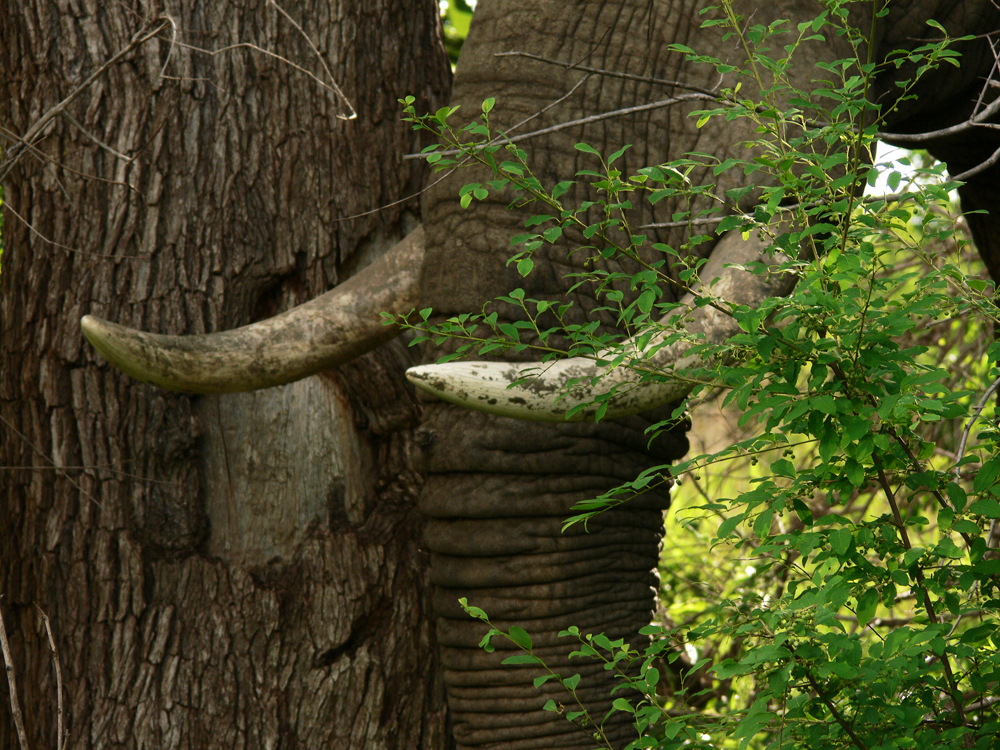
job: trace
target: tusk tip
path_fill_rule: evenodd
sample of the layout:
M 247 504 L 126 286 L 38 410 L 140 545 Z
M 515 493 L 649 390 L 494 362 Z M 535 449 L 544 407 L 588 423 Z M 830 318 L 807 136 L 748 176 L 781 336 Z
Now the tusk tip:
M 431 383 L 436 367 L 429 365 L 421 365 L 408 368 L 404 373 L 411 384 L 420 389 L 436 395 L 440 393 L 440 389 L 432 386 Z
M 110 332 L 110 327 L 108 323 L 100 318 L 90 315 L 84 315 L 80 320 L 81 330 L 85 338 L 92 346 L 103 354 L 105 353 L 107 337 Z

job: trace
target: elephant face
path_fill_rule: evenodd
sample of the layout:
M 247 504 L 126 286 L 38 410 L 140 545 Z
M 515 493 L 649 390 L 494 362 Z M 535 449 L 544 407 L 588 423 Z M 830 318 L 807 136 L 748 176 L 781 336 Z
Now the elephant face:
M 571 625 L 637 643 L 655 608 L 656 565 L 667 493 L 651 493 L 603 516 L 588 530 L 559 531 L 574 502 L 602 493 L 650 466 L 678 459 L 687 448 L 681 427 L 649 445 L 644 430 L 663 413 L 626 416 L 597 423 L 524 423 L 500 416 L 473 412 L 427 397 L 423 402 L 422 451 L 413 462 L 427 477 L 418 507 L 428 519 L 425 543 L 431 552 L 438 634 L 456 741 L 462 747 L 589 747 L 593 742 L 559 716 L 539 711 L 548 696 L 564 702 L 551 683 L 535 690 L 532 669 L 501 669 L 502 656 L 478 649 L 483 629 L 457 606 L 460 595 L 488 612 L 499 627 L 517 624 L 533 634 L 537 652 L 554 670 L 584 674 L 580 695 L 597 717 L 605 714 L 614 682 L 601 666 L 571 663 L 558 633 Z M 563 300 L 586 259 L 573 252 L 583 242 L 570 233 L 535 257 L 536 270 L 524 280 L 507 264 L 510 237 L 521 232 L 526 213 L 507 210 L 507 197 L 492 198 L 465 212 L 456 202 L 457 186 L 483 177 L 466 173 L 433 186 L 424 199 L 423 229 L 386 258 L 320 300 L 257 328 L 183 341 L 126 332 L 93 319 L 84 322 L 90 338 L 106 356 L 134 376 L 169 387 L 206 392 L 255 388 L 292 380 L 345 361 L 383 342 L 395 329 L 380 326 L 377 312 L 432 306 L 439 317 L 471 310 L 518 285 L 537 299 Z M 470 119 L 486 97 L 497 97 L 493 124 L 499 129 L 539 130 L 580 118 L 677 96 L 687 88 L 591 73 L 524 57 L 495 55 L 519 51 L 562 62 L 712 88 L 720 83 L 715 68 L 691 63 L 668 47 L 677 42 L 741 64 L 741 53 L 719 28 L 700 29 L 705 2 L 688 0 L 659 4 L 630 0 L 583 2 L 481 2 L 459 66 L 453 100 Z M 661 108 L 609 118 L 535 138 L 523 144 L 536 175 L 548 185 L 596 165 L 573 146 L 582 141 L 605 153 L 629 143 L 622 168 L 626 173 L 694 151 L 725 158 L 735 146 L 756 136 L 743 125 L 713 121 L 699 130 L 689 112 L 708 106 L 705 101 L 678 102 Z M 764 25 L 779 18 L 812 19 L 820 9 L 812 2 L 788 0 L 760 5 L 747 1 L 736 3 L 736 11 Z M 629 220 L 636 226 L 665 220 L 682 207 L 665 200 L 654 207 L 637 201 Z M 851 55 L 841 38 L 806 43 L 803 59 L 832 61 Z M 571 294 L 577 323 L 594 315 L 601 301 L 584 286 Z M 928 104 L 906 103 L 895 122 L 912 128 L 928 107 L 941 107 L 943 99 L 931 97 Z M 880 21 L 879 44 L 896 45 L 903 39 L 894 27 L 912 16 L 902 13 Z M 624 744 L 632 730 L 621 713 L 604 727 L 613 744 Z M 650 239 L 680 247 L 687 242 L 684 228 L 650 231 Z M 959 95 L 967 98 L 978 72 L 962 69 Z M 692 249 L 703 256 L 736 240 L 718 238 Z M 819 72 L 804 63 L 794 71 L 803 89 Z M 964 21 L 969 4 L 947 3 L 954 25 Z M 719 176 L 719 192 L 739 185 L 740 174 Z M 982 2 L 975 23 L 997 16 Z M 427 346 L 423 361 L 434 362 L 443 350 Z M 936 123 L 965 115 L 935 110 Z M 887 97 L 895 81 L 886 75 L 879 89 Z M 210 370 L 224 375 L 210 383 L 202 374 Z M 605 315 L 601 323 L 610 330 L 616 322 Z M 947 139 L 938 145 L 943 152 L 955 146 Z M 856 22 L 871 24 L 861 8 Z M 625 263 L 607 270 L 635 271 Z M 568 199 L 583 199 L 584 186 Z

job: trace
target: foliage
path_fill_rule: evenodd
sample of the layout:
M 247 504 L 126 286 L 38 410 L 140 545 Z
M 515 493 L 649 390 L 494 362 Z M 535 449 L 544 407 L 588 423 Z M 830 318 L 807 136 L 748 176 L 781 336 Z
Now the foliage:
M 1000 433 L 987 398 L 1000 380 L 1000 343 L 976 349 L 996 320 L 991 287 L 957 261 L 967 249 L 939 166 L 923 170 L 930 179 L 910 185 L 905 200 L 863 199 L 863 189 L 878 173 L 867 164 L 883 113 L 866 98 L 878 66 L 917 62 L 919 73 L 956 60 L 948 39 L 893 53 L 880 65 L 860 57 L 865 37 L 847 24 L 844 4 L 832 3 L 816 20 L 797 25 L 795 43 L 768 50 L 768 39 L 788 27 L 755 25 L 723 4 L 719 23 L 743 46 L 748 62 L 741 70 L 677 44 L 675 49 L 714 66 L 737 82 L 722 92 L 717 106 L 695 114 L 699 128 L 713 118 L 750 118 L 761 137 L 747 157 L 718 160 L 694 154 L 626 176 L 614 166 L 627 146 L 606 157 L 582 142 L 595 167 L 548 188 L 532 175 L 526 154 L 491 128 L 489 99 L 479 120 L 457 131 L 447 125 L 453 109 L 418 117 L 406 100 L 410 121 L 440 135 L 444 146 L 428 148 L 428 160 L 441 170 L 469 160 L 490 167 L 495 179 L 462 188 L 463 207 L 505 190 L 519 206 L 539 204 L 511 260 L 523 276 L 532 272 L 534 252 L 572 230 L 586 237 L 593 266 L 575 279 L 590 286 L 631 336 L 614 340 L 593 324 L 568 324 L 569 305 L 530 299 L 518 290 L 499 300 L 522 314 L 513 324 L 494 312 L 459 316 L 432 327 L 428 309 L 412 324 L 424 339 L 464 338 L 456 356 L 536 349 L 545 358 L 581 355 L 658 378 L 679 377 L 656 360 L 657 342 L 691 341 L 704 365 L 686 373 L 695 402 L 723 390 L 723 404 L 737 407 L 747 436 L 720 451 L 650 470 L 616 490 L 581 505 L 569 523 L 580 522 L 664 482 L 684 480 L 736 460 L 750 462 L 755 474 L 730 497 L 704 496 L 681 522 L 694 535 L 711 527 L 711 546 L 728 550 L 747 573 L 678 616 L 645 629 L 650 644 L 643 648 L 570 629 L 559 634 L 575 644 L 574 657 L 600 660 L 621 678 L 611 709 L 633 715 L 638 737 L 630 747 L 987 748 L 1000 731 L 996 707 L 1000 702 L 1000 563 L 995 548 L 1000 492 Z M 674 221 L 716 218 L 715 230 L 764 236 L 774 258 L 747 270 L 796 275 L 795 290 L 756 309 L 730 304 L 697 280 L 697 245 L 712 240 L 694 226 L 685 246 L 652 245 L 659 258 L 650 262 L 645 237 L 631 229 L 628 210 L 638 198 L 684 204 Z M 485 611 L 462 604 L 490 628 L 481 646 L 506 637 L 522 651 L 504 662 L 540 670 L 536 685 L 555 680 L 567 690 L 565 705 L 549 700 L 546 710 L 564 712 L 607 748 L 601 724 L 575 696 L 579 675 L 557 674 L 534 655 L 531 636 L 519 628 L 496 629 Z M 823 68 L 836 81 L 811 92 L 794 91 L 786 77 L 799 46 L 822 32 L 848 38 L 857 55 Z M 687 332 L 663 289 L 670 286 L 733 317 L 742 331 L 723 344 L 712 347 Z M 747 186 L 721 196 L 692 178 L 704 168 L 745 172 Z M 940 336 L 913 334 L 957 327 L 978 357 L 954 369 Z M 624 280 L 600 261 L 623 256 L 641 269 Z M 592 198 L 573 206 L 562 201 L 574 182 L 589 183 Z M 756 99 L 741 98 L 741 86 L 749 80 L 760 93 Z M 899 84 L 907 97 L 920 77 Z M 750 211 L 740 207 L 750 194 L 759 196 Z M 556 325 L 540 324 L 544 312 L 553 313 Z
M 442 13 L 442 21 L 443 41 L 453 67 L 457 64 L 462 46 L 468 34 L 474 8 L 465 0 L 447 0 L 441 3 Z

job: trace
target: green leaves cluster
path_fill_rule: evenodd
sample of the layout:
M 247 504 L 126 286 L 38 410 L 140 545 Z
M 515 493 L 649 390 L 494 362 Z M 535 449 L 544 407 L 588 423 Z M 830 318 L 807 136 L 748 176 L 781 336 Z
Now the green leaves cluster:
M 730 497 L 706 497 L 684 522 L 693 534 L 711 527 L 711 545 L 735 557 L 746 573 L 687 609 L 681 618 L 645 629 L 652 642 L 644 650 L 571 628 L 559 635 L 576 643 L 573 657 L 600 660 L 620 678 L 612 710 L 632 715 L 638 735 L 631 748 L 717 747 L 888 748 L 989 748 L 1000 734 L 1000 558 L 996 549 L 1000 514 L 1000 434 L 990 396 L 1000 383 L 1000 343 L 954 374 L 946 340 L 918 335 L 962 323 L 971 338 L 986 338 L 997 320 L 991 287 L 957 260 L 967 245 L 938 168 L 910 184 L 904 198 L 864 199 L 863 192 L 880 170 L 870 166 L 874 137 L 885 116 L 866 96 L 874 75 L 888 67 L 907 73 L 898 84 L 904 102 L 926 71 L 958 61 L 940 24 L 930 30 L 946 37 L 875 61 L 863 56 L 869 31 L 850 28 L 844 3 L 830 2 L 822 14 L 790 31 L 787 24 L 755 25 L 724 4 L 710 24 L 722 25 L 747 54 L 742 69 L 676 44 L 693 61 L 711 64 L 736 83 L 721 92 L 717 106 L 693 114 L 699 128 L 716 118 L 751 120 L 759 136 L 744 158 L 693 154 L 628 175 L 616 168 L 627 146 L 605 157 L 587 144 L 577 144 L 595 166 L 548 188 L 532 175 L 525 152 L 490 127 L 491 99 L 479 120 L 456 132 L 448 125 L 449 109 L 420 118 L 406 101 L 411 122 L 440 134 L 443 145 L 428 148 L 428 160 L 440 170 L 472 162 L 488 166 L 495 179 L 462 188 L 463 207 L 501 193 L 533 212 L 510 260 L 523 276 L 533 272 L 535 252 L 573 233 L 587 262 L 573 283 L 588 286 L 622 333 L 613 337 L 593 322 L 569 324 L 570 303 L 531 299 L 518 289 L 497 302 L 514 307 L 517 315 L 469 314 L 432 327 L 428 310 L 414 323 L 423 340 L 465 339 L 455 356 L 535 349 L 545 358 L 570 355 L 637 370 L 645 378 L 687 378 L 692 400 L 656 429 L 668 429 L 693 404 L 721 391 L 750 434 L 720 452 L 650 469 L 631 482 L 579 506 L 578 523 L 666 481 L 687 480 L 737 459 L 752 463 L 756 475 Z M 700 245 L 727 231 L 765 236 L 776 259 L 746 267 L 755 274 L 788 273 L 799 279 L 792 293 L 754 308 L 731 304 L 697 281 Z M 516 626 L 503 633 L 463 600 L 468 613 L 490 625 L 483 648 L 504 637 L 521 650 L 504 663 L 537 670 L 536 687 L 558 683 L 568 698 L 546 702 L 608 748 L 601 723 L 577 697 L 578 675 L 559 675 L 535 655 L 530 635 Z M 826 77 L 810 93 L 793 89 L 788 74 L 801 47 L 821 34 L 842 36 L 857 55 L 821 66 Z M 686 330 L 673 302 L 683 292 L 733 318 L 741 333 L 712 346 Z M 629 225 L 630 211 L 639 199 L 671 206 L 673 222 L 687 223 L 690 232 L 680 248 L 650 243 Z M 677 374 L 654 359 L 659 348 L 687 340 L 702 366 Z M 697 175 L 717 175 L 740 169 L 746 186 L 720 194 L 714 184 L 697 184 Z M 609 270 L 609 259 L 627 260 L 634 273 Z M 760 94 L 752 99 L 741 94 L 747 81 Z M 888 179 L 894 190 L 903 182 L 898 172 Z

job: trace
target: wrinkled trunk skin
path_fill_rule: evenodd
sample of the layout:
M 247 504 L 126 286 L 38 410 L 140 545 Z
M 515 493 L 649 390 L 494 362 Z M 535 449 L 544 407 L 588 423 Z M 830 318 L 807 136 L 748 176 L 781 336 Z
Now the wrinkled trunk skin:
M 662 514 L 669 502 L 668 490 L 652 492 L 590 522 L 589 533 L 578 525 L 563 533 L 561 527 L 575 502 L 593 497 L 632 478 L 654 462 L 664 464 L 681 457 L 688 449 L 683 429 L 662 437 L 653 450 L 646 450 L 648 420 L 636 417 L 616 422 L 565 425 L 529 424 L 455 409 L 449 405 L 427 404 L 425 410 L 429 475 L 418 507 L 428 518 L 425 543 L 432 552 L 431 574 L 435 589 L 438 638 L 455 737 L 459 747 L 509 749 L 594 747 L 595 741 L 560 715 L 539 710 L 550 697 L 572 711 L 579 709 L 557 683 L 549 682 L 536 691 L 531 681 L 544 672 L 534 667 L 500 666 L 501 659 L 518 651 L 497 637 L 495 654 L 487 654 L 478 645 L 486 629 L 469 618 L 456 602 L 461 596 L 487 612 L 497 627 L 521 626 L 533 637 L 534 653 L 563 676 L 583 675 L 577 693 L 598 722 L 610 710 L 614 683 L 600 663 L 567 657 L 580 644 L 557 633 L 573 625 L 642 647 L 638 631 L 652 620 L 659 580 L 656 569 L 663 530 Z M 619 747 L 636 738 L 628 714 L 618 713 L 602 726 L 607 737 Z
M 415 193 L 423 174 L 400 156 L 422 146 L 399 117 L 397 98 L 413 93 L 424 110 L 446 104 L 451 77 L 439 40 L 436 1 L 414 0 L 282 4 L 315 42 L 359 116 L 349 123 L 335 118 L 342 108 L 331 94 L 286 63 L 243 47 L 212 56 L 193 50 L 251 42 L 326 78 L 301 34 L 265 0 L 216 3 L 28 0 L 0 3 L 0 125 L 20 135 L 143 28 L 169 16 L 173 24 L 108 70 L 74 101 L 4 181 L 4 265 L 0 279 L 0 538 L 0 594 L 32 748 L 56 748 L 56 683 L 37 605 L 51 617 L 62 670 L 67 725 L 72 748 L 441 748 L 447 745 L 446 713 L 435 653 L 420 522 L 414 506 L 423 479 L 407 467 L 420 408 L 402 377 L 404 347 L 389 346 L 335 373 L 267 392 L 217 398 L 187 398 L 138 384 L 108 366 L 81 338 L 78 320 L 86 312 L 156 332 L 198 332 L 236 327 L 297 304 L 339 283 L 414 226 L 415 201 L 358 219 L 339 220 Z M 9 708 L 0 709 L 0 749 L 17 747 Z M 9 707 L 7 680 L 0 680 L 0 706 Z

